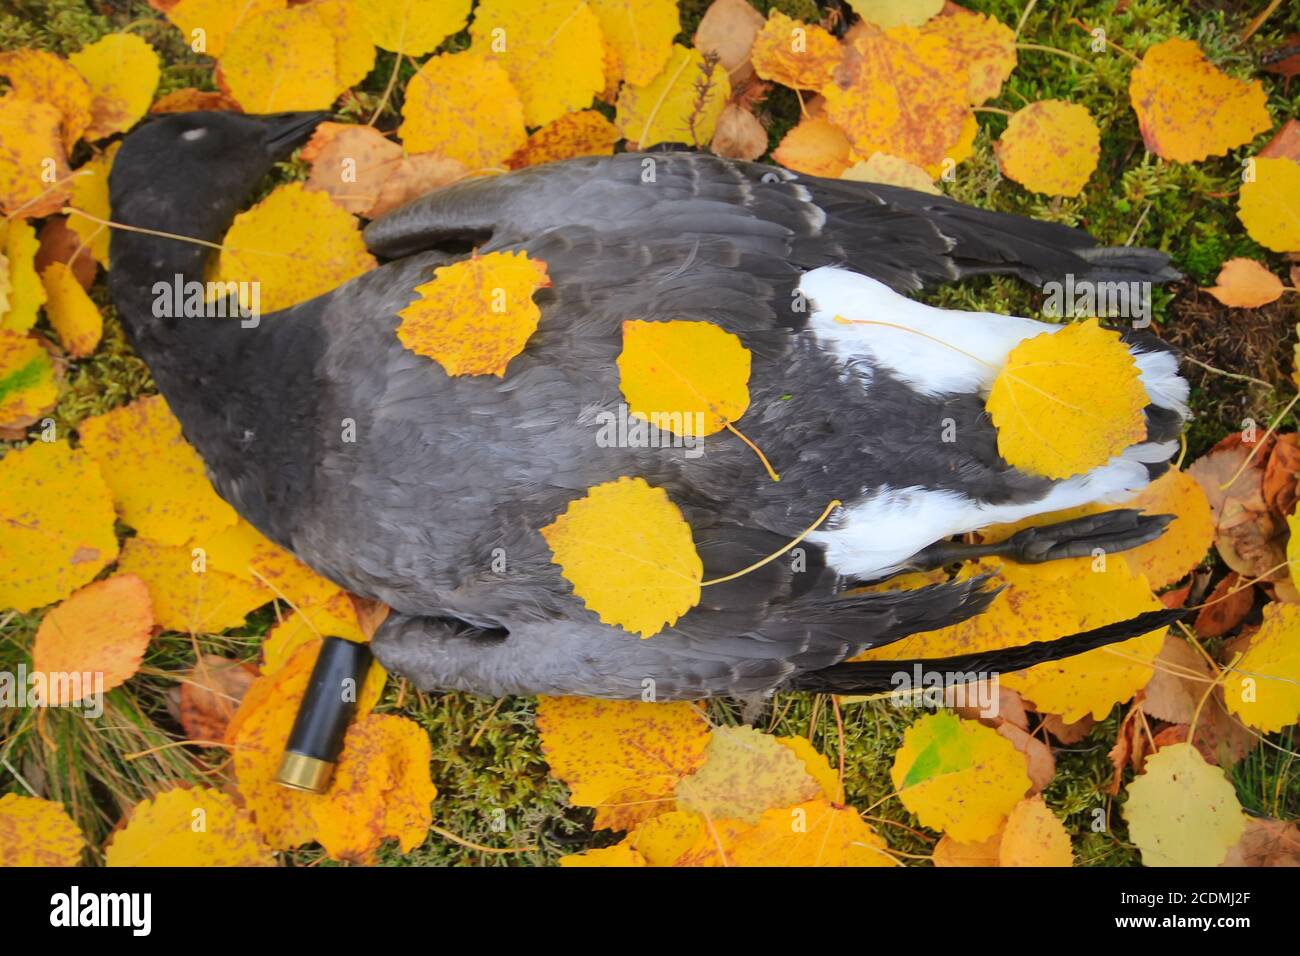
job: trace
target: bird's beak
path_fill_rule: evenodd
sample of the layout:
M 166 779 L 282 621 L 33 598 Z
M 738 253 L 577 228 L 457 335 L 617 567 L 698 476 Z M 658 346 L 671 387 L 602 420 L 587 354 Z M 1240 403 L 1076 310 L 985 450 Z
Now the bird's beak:
M 267 149 L 274 159 L 281 159 L 307 139 L 318 124 L 328 119 L 331 113 L 318 111 L 288 112 L 264 115 L 258 118 L 267 126 L 266 143 Z

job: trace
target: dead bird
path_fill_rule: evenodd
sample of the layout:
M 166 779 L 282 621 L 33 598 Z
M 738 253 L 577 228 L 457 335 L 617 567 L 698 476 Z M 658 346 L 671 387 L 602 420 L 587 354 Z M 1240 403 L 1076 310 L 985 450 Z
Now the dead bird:
M 859 652 L 981 613 L 996 591 L 985 579 L 886 593 L 843 593 L 855 584 L 985 554 L 1033 562 L 1129 548 L 1159 536 L 1170 517 L 1121 510 L 1020 532 L 1002 544 L 979 546 L 949 540 L 966 531 L 1093 502 L 1124 500 L 1166 470 L 1188 411 L 1176 354 L 1148 333 L 1124 332 L 1148 396 L 1146 438 L 1096 470 L 1058 481 L 1027 473 L 1002 460 L 984 402 L 994 373 L 1017 342 L 1055 327 L 1024 318 L 930 308 L 901 294 L 979 274 L 1014 274 L 1026 281 L 1161 282 L 1177 277 L 1161 252 L 1099 246 L 1085 233 L 897 187 L 814 177 L 689 151 L 575 159 L 462 182 L 428 194 L 368 225 L 363 238 L 382 265 L 314 299 L 247 323 L 156 314 L 154 285 L 202 278 L 210 247 L 157 235 L 164 232 L 216 243 L 271 166 L 305 139 L 325 114 L 244 115 L 201 111 L 152 119 L 125 138 L 110 175 L 113 216 L 110 285 L 123 323 L 222 496 L 261 532 L 341 587 L 392 606 L 372 646 L 381 663 L 426 690 L 635 698 L 682 699 L 800 689 L 860 692 L 889 688 L 889 675 L 917 662 L 845 663 Z M 778 560 L 703 593 L 703 602 L 650 640 L 602 623 L 566 582 L 539 531 L 591 486 L 631 474 L 665 490 L 689 523 L 707 578 L 725 575 L 778 551 L 835 498 L 844 504 L 800 545 L 799 560 Z M 737 335 L 753 355 L 745 432 L 781 469 L 773 482 L 741 441 L 715 441 L 699 456 L 682 447 L 606 447 L 596 440 L 597 420 L 621 410 L 617 359 L 623 320 L 703 319 Z M 476 252 L 521 250 L 546 263 L 552 285 L 536 294 L 541 323 L 505 376 L 448 376 L 435 361 L 407 350 L 397 339 L 398 315 L 437 268 Z M 1160 611 L 1075 636 L 923 665 L 949 671 L 1017 669 L 1151 631 L 1171 620 Z M 848 330 L 835 316 L 887 320 Z

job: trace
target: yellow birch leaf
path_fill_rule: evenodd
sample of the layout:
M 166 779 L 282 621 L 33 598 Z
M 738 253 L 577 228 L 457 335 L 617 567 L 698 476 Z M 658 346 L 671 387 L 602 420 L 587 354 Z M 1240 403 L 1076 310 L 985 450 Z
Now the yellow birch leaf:
M 57 388 L 49 355 L 37 340 L 21 333 L 0 329 L 0 425 L 33 420 L 55 405 L 57 399 Z
M 806 118 L 787 133 L 772 155 L 774 160 L 791 170 L 828 178 L 837 178 L 849 167 L 851 148 L 848 138 L 840 128 L 826 119 L 816 118 Z
M 571 501 L 565 511 L 541 531 L 564 578 L 573 585 L 574 592 L 601 621 L 649 639 L 699 603 L 703 569 L 689 526 L 664 490 L 647 484 L 642 478 L 625 477 L 591 487 L 584 497 Z
M 1146 758 L 1144 771 L 1128 785 L 1128 799 L 1121 811 L 1129 826 L 1129 838 L 1141 850 L 1143 864 L 1147 866 L 1218 866 L 1244 832 L 1245 820 L 1234 788 L 1221 768 L 1208 764 L 1196 748 L 1187 742 L 1164 746 Z
M 860 160 L 842 172 L 840 178 L 857 181 L 889 184 L 937 195 L 942 193 L 934 184 L 929 174 L 919 166 L 886 154 L 877 152 L 872 154 L 866 161 Z
M 78 587 L 89 582 L 118 555 L 118 543 L 113 531 L 113 499 L 96 463 L 83 450 L 72 450 L 66 441 L 48 442 L 37 441 L 21 449 L 7 451 L 0 460 L 0 608 L 11 608 L 24 612 L 68 596 Z M 58 508 L 49 507 L 49 502 L 59 502 Z
M 366 642 L 367 638 L 360 626 L 350 597 L 342 591 L 324 602 L 293 611 L 269 630 L 262 644 L 263 663 L 261 672 L 268 675 L 281 667 L 300 646 L 331 636 L 359 642 Z
M 590 0 L 590 7 L 597 17 L 605 40 L 616 52 L 622 66 L 622 78 L 627 82 L 639 85 L 649 83 L 659 74 L 672 52 L 674 38 L 681 30 L 676 0 Z
M 105 848 L 105 864 L 109 867 L 222 867 L 275 866 L 274 858 L 246 812 L 225 792 L 211 788 L 178 786 L 143 800 L 130 810 L 125 825 L 114 833 Z
M 710 734 L 708 723 L 698 708 L 687 702 L 664 703 L 543 696 L 538 699 L 537 722 L 543 752 L 554 776 L 570 787 L 572 805 L 596 807 L 615 802 L 631 791 L 647 795 L 643 799 L 663 801 L 664 812 L 673 809 L 673 793 L 680 780 L 703 765 Z
M 0 868 L 15 867 L 75 867 L 80 865 L 85 839 L 80 829 L 69 816 L 61 803 L 12 793 L 0 795 Z
M 682 320 L 655 322 L 628 320 L 623 323 L 623 347 L 617 362 L 620 375 L 620 387 L 632 413 L 676 434 L 696 434 L 695 420 L 703 421 L 702 435 L 711 435 L 740 419 L 748 408 L 751 355 L 736 336 L 709 322 Z
M 204 548 L 208 567 L 233 575 L 268 590 L 268 599 L 274 596 L 303 611 L 324 604 L 344 592 L 336 585 L 319 575 L 289 552 L 268 539 L 242 517 L 236 523 L 205 539 L 194 542 Z
M 91 121 L 84 133 L 85 140 L 94 141 L 129 129 L 147 113 L 161 75 L 158 55 L 148 43 L 134 34 L 114 32 L 70 55 L 69 61 L 85 79 L 91 94 Z
M 78 168 L 73 174 L 73 183 L 70 204 L 74 208 L 102 220 L 111 220 L 111 213 L 108 182 L 113 160 L 121 142 L 114 144 Z M 89 218 L 73 214 L 68 217 L 68 226 L 78 237 L 96 261 L 106 269 L 109 265 L 109 248 L 110 228 Z
M 1282 296 L 1285 288 L 1281 281 L 1266 267 L 1253 259 L 1238 257 L 1226 261 L 1217 276 L 1215 285 L 1204 289 L 1222 304 L 1235 308 L 1257 308 L 1275 301 Z
M 522 102 L 506 71 L 498 63 L 475 52 L 435 55 L 425 62 L 407 85 L 399 133 L 409 153 L 433 152 L 462 163 L 471 170 L 496 167 L 527 142 Z M 492 116 L 492 123 L 475 122 L 481 116 Z
M 1193 41 L 1173 37 L 1149 48 L 1130 76 L 1129 94 L 1147 149 L 1163 158 L 1184 163 L 1199 162 L 1247 143 L 1272 125 L 1266 106 L 1266 95 L 1261 81 L 1242 82 L 1219 72 Z
M 448 37 L 464 28 L 470 11 L 472 0 L 366 0 L 357 6 L 371 41 L 382 49 L 417 57 L 430 53 Z
M 896 860 L 889 855 L 886 844 L 852 807 L 834 806 L 824 799 L 815 799 L 791 807 L 770 809 L 763 814 L 755 827 L 736 836 L 730 847 L 730 863 L 739 866 L 887 867 L 897 866 Z
M 121 519 L 143 535 L 163 544 L 179 546 L 195 538 L 205 538 L 235 523 L 237 516 L 231 507 L 218 496 L 208 480 L 202 460 L 181 434 L 180 425 L 161 395 L 138 399 L 130 404 L 82 421 L 78 427 L 82 449 L 96 460 L 113 495 Z
M 597 93 L 604 89 L 604 42 L 599 20 L 585 0 L 480 0 L 470 29 L 475 52 L 493 56 L 504 67 L 520 96 L 528 126 L 543 126 L 567 112 L 588 107 Z
M 221 57 L 225 51 L 227 39 L 238 26 L 263 13 L 287 8 L 287 0 L 243 0 L 233 3 L 228 0 L 178 0 L 162 12 L 182 33 L 185 43 L 194 49 L 196 43 L 201 45 L 196 51 L 215 58 Z
M 1227 708 L 1248 725 L 1271 734 L 1300 721 L 1300 605 L 1272 601 L 1264 607 L 1262 624 L 1251 637 L 1245 653 L 1232 667 L 1224 682 L 1224 697 Z M 1295 540 L 1295 519 L 1292 519 L 1292 540 Z
M 74 687 L 52 679 L 46 683 L 52 689 L 48 705 L 59 706 L 74 703 L 93 693 L 105 692 L 123 684 L 138 671 L 153 632 L 155 622 L 152 602 L 146 585 L 140 578 L 127 574 L 119 574 L 85 586 L 45 614 L 38 629 L 32 648 L 32 671 L 52 675 L 90 672 L 98 675 L 95 686 Z
M 44 102 L 28 101 L 11 92 L 0 98 L 0 210 L 11 220 L 46 216 L 59 211 L 65 204 L 71 192 L 70 171 L 61 138 L 62 115 L 56 107 Z
M 279 186 L 254 207 L 236 216 L 224 239 L 211 276 L 213 281 L 250 283 L 239 288 L 260 288 L 258 305 L 263 313 L 281 310 L 323 294 L 377 266 L 373 257 L 366 251 L 357 219 L 334 204 L 326 194 L 307 190 L 303 183 L 295 182 Z M 253 303 L 241 302 L 246 308 Z
M 375 46 L 364 24 L 364 9 L 370 5 L 369 0 L 359 3 L 354 0 L 315 0 L 304 7 L 319 18 L 333 36 L 335 57 L 335 93 L 340 94 L 365 79 L 375 64 Z
M 1254 177 L 1242 183 L 1239 196 L 1238 216 L 1250 237 L 1274 252 L 1300 251 L 1300 164 L 1285 158 L 1257 157 L 1253 159 Z
M 626 138 L 643 150 L 662 142 L 672 142 L 704 147 L 711 140 L 719 118 L 730 94 L 730 83 L 725 69 L 718 64 L 708 73 L 703 55 L 697 50 L 675 44 L 671 57 L 660 74 L 646 85 L 625 84 L 618 98 L 615 122 Z
M 0 235 L 3 239 L 3 253 L 9 262 L 10 302 L 8 311 L 0 315 L 0 330 L 26 332 L 36 323 L 39 310 L 46 300 L 44 286 L 35 268 L 35 257 L 40 247 L 35 229 L 23 219 L 14 219 L 6 223 L 0 222 Z M 0 147 L 0 157 L 4 148 Z
M 1008 816 L 998 853 L 998 865 L 1002 867 L 1069 867 L 1074 864 L 1070 837 L 1061 821 L 1047 806 L 1042 797 L 1036 795 L 1019 802 Z
M 569 854 L 560 858 L 558 862 L 561 867 L 646 867 L 648 862 L 635 850 L 621 843 L 610 847 L 589 850 L 579 854 Z
M 613 154 L 615 145 L 622 135 L 618 128 L 596 110 L 585 110 L 564 115 L 531 135 L 526 144 L 510 156 L 504 163 L 508 168 L 515 169 L 583 156 L 607 156 Z
M 3 233 L 0 231 L 0 320 L 10 311 L 10 296 L 12 292 L 12 284 L 10 278 L 10 270 L 9 261 L 3 250 Z
M 994 147 L 1002 174 L 1032 191 L 1059 196 L 1078 196 L 1096 168 L 1100 150 L 1100 133 L 1088 110 L 1082 106 L 1058 100 L 1043 100 L 1025 106 L 1012 115 L 1005 131 Z
M 19 49 L 0 54 L 0 76 L 8 77 L 13 93 L 20 98 L 53 106 L 60 111 L 62 118 L 60 129 L 65 150 L 71 151 L 91 121 L 91 92 L 80 73 L 67 61 L 51 53 L 33 49 Z
M 437 361 L 448 375 L 492 375 L 504 377 L 509 362 L 521 353 L 542 315 L 532 297 L 538 289 L 550 286 L 545 264 L 521 251 L 478 255 L 434 270 L 434 279 L 415 288 L 418 297 L 397 313 L 402 319 L 396 334 L 405 348 Z
M 310 801 L 310 813 L 316 828 L 316 838 L 333 859 L 374 864 L 381 841 L 389 837 L 397 839 L 402 852 L 409 852 L 424 841 L 432 821 L 431 803 L 438 791 L 430 779 L 432 749 L 428 735 L 419 724 L 400 716 L 371 714 L 354 722 L 349 728 L 328 793 L 321 799 Z
M 971 114 L 968 98 L 968 73 L 957 51 L 942 37 L 905 26 L 883 31 L 868 25 L 853 43 L 853 52 L 822 88 L 826 103 L 826 117 L 845 131 L 854 149 L 864 157 L 880 151 L 928 169 L 939 166 L 961 140 Z
M 681 857 L 696 848 L 707 837 L 707 824 L 699 815 L 679 810 L 668 810 L 640 823 L 619 846 L 634 851 L 642 857 L 649 866 L 660 867 L 674 866 Z
M 998 452 L 1013 467 L 1051 478 L 1065 478 L 1097 468 L 1146 436 L 1144 409 L 1149 400 L 1134 359 L 1117 332 L 1103 329 L 1095 318 L 1027 339 L 1013 348 L 992 387 L 985 406 L 998 431 Z M 1095 387 L 1100 380 L 1107 383 L 1105 390 Z
M 830 81 L 832 73 L 841 60 L 844 52 L 838 40 L 822 27 L 792 19 L 774 8 L 769 13 L 768 19 L 756 37 L 751 52 L 751 59 L 756 73 L 761 77 L 792 88 L 817 90 Z
M 833 803 L 843 803 L 843 795 L 838 770 L 832 766 L 826 756 L 818 752 L 806 737 L 777 737 L 777 742 L 791 750 L 799 757 L 808 773 L 818 782 L 825 797 Z
M 901 26 L 919 26 L 937 15 L 944 8 L 944 0 L 850 0 L 849 4 L 863 20 L 882 28 L 889 28 Z
M 746 726 L 724 727 L 714 729 L 705 753 L 705 762 L 702 767 L 679 782 L 676 789 L 678 809 L 699 814 L 707 819 L 733 819 L 756 824 L 765 810 L 775 807 L 786 807 L 822 796 L 822 785 L 813 778 L 798 755 L 775 738 Z
M 941 14 L 929 20 L 920 27 L 921 34 L 942 36 L 965 62 L 969 75 L 969 100 L 971 105 L 978 106 L 997 96 L 1017 64 L 1015 33 L 1010 27 L 985 14 L 978 13 L 951 4 Z
M 103 332 L 103 322 L 101 313 L 67 265 L 61 262 L 52 262 L 41 275 L 47 298 L 47 315 L 66 352 L 74 358 L 83 358 L 93 354 L 99 343 Z
M 154 608 L 155 620 L 164 629 L 193 634 L 209 634 L 244 625 L 248 612 L 267 603 L 271 597 L 264 589 L 219 570 L 197 570 L 200 565 L 191 548 L 166 545 L 137 535 L 125 542 L 118 565 L 118 573 L 138 576 L 147 586 Z
M 901 800 L 923 825 L 946 833 L 961 842 L 978 842 L 992 835 L 1031 786 L 1024 755 L 996 731 L 974 721 L 963 720 L 944 710 L 918 719 L 904 734 L 903 743 L 896 753 L 890 776 Z
M 298 6 L 283 10 L 273 9 L 244 20 L 229 34 L 220 62 L 221 75 L 225 86 L 247 113 L 326 109 L 332 104 L 339 90 L 336 68 L 336 41 L 329 27 L 309 6 Z

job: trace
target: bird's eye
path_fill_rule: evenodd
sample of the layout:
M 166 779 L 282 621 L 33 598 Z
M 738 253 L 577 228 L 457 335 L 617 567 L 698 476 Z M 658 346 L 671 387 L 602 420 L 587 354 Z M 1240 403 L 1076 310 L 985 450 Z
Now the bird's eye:
M 762 174 L 761 182 L 768 184 L 780 182 L 780 177 L 775 173 L 770 172 Z
M 181 139 L 187 142 L 194 142 L 203 139 L 207 134 L 207 130 L 202 128 L 194 128 L 184 131 L 181 135 Z

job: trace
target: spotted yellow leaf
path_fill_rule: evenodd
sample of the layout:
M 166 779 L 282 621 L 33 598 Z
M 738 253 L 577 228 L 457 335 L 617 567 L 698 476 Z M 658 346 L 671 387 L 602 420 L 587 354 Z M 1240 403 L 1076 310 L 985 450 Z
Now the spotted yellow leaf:
M 287 0 L 242 0 L 234 4 L 226 0 L 179 0 L 166 7 L 164 14 L 181 32 L 187 45 L 211 57 L 221 57 L 225 50 L 227 39 L 238 26 L 265 12 L 286 9 Z
M 63 145 L 69 151 L 73 148 L 91 121 L 91 93 L 83 77 L 68 61 L 51 53 L 33 49 L 19 49 L 0 54 L 0 75 L 8 78 L 12 90 L 17 97 L 30 101 L 48 104 L 58 109 L 62 116 L 61 129 Z
M 1103 329 L 1094 318 L 1024 340 L 1012 350 L 991 388 L 986 407 L 998 432 L 998 451 L 1006 461 L 1018 468 L 1051 478 L 1065 478 L 1097 468 L 1143 438 L 1146 432 L 1144 409 L 1148 401 L 1136 363 L 1117 332 Z M 1097 382 L 1106 382 L 1106 388 L 1097 388 Z
M 36 323 L 39 310 L 46 300 L 44 286 L 35 268 L 35 258 L 40 246 L 35 229 L 23 219 L 14 219 L 7 222 L 0 221 L 0 251 L 8 261 L 9 299 L 7 310 L 0 311 L 0 329 L 24 333 Z M 0 146 L 0 157 L 4 151 Z
M 649 638 L 676 621 L 699 602 L 703 568 L 688 524 L 663 489 L 653 487 L 640 478 L 624 477 L 592 487 L 584 497 L 571 501 L 566 510 L 541 531 L 565 579 L 573 585 L 574 592 L 603 622 Z
M 1239 195 L 1238 216 L 1250 236 L 1262 245 L 1276 252 L 1300 251 L 1300 163 L 1284 158 L 1257 157 L 1252 160 L 1254 175 L 1242 184 Z
M 498 166 L 527 142 L 523 105 L 510 77 L 498 62 L 476 52 L 435 55 L 426 61 L 407 85 L 399 133 L 407 150 L 414 153 L 433 152 L 462 163 L 471 170 Z M 492 123 L 468 122 L 466 117 L 492 116 Z
M 124 826 L 113 834 L 105 849 L 105 864 L 110 867 L 154 866 L 169 867 L 274 866 L 274 859 L 249 816 L 228 794 L 218 789 L 203 787 L 175 787 L 144 800 L 131 809 Z
M 849 4 L 863 20 L 883 28 L 890 28 L 900 26 L 919 26 L 937 15 L 944 7 L 944 0 L 850 0 Z
M 329 27 L 308 5 L 281 10 L 273 9 L 242 20 L 229 35 L 220 62 L 221 74 L 228 90 L 247 113 L 266 113 L 281 111 L 327 109 L 339 91 L 336 68 L 336 40 Z
M 62 208 L 71 192 L 70 171 L 61 138 L 62 113 L 49 103 L 25 100 L 12 93 L 0 97 L 0 211 L 11 220 L 47 216 Z
M 1300 721 L 1300 605 L 1273 602 L 1265 605 L 1263 623 L 1251 637 L 1245 653 L 1232 667 L 1224 682 L 1224 698 L 1228 709 L 1249 725 L 1265 732 L 1275 732 Z M 1293 518 L 1292 524 L 1294 541 L 1296 523 Z
M 374 44 L 384 49 L 414 57 L 422 56 L 432 51 L 448 37 L 464 28 L 470 9 L 472 0 L 365 0 L 357 5 L 365 28 Z
M 682 810 L 697 813 L 708 819 L 734 819 L 756 824 L 765 810 L 775 807 L 785 807 L 822 796 L 822 786 L 809 772 L 797 753 L 775 738 L 745 726 L 716 728 L 711 735 L 704 766 L 677 784 L 677 806 Z
M 648 865 L 646 859 L 634 849 L 621 843 L 614 846 L 589 850 L 578 854 L 569 854 L 560 858 L 558 862 L 561 867 L 609 867 L 613 868 L 644 867 Z
M 0 460 L 0 607 L 26 611 L 68 596 L 76 588 L 90 581 L 119 554 L 113 527 L 113 504 L 111 494 L 94 460 L 82 450 L 72 450 L 66 441 L 49 442 L 37 441 L 22 449 L 7 451 Z
M 86 842 L 80 829 L 69 816 L 61 803 L 39 798 L 7 793 L 0 797 L 0 867 L 79 867 Z
M 523 251 L 515 253 L 494 252 L 435 269 L 433 280 L 416 287 L 417 298 L 397 313 L 403 319 L 396 332 L 406 349 L 436 360 L 449 375 L 492 375 L 504 377 L 509 362 L 522 352 L 542 314 L 533 299 L 534 292 L 550 285 L 544 261 L 530 259 Z
M 941 14 L 920 25 L 921 34 L 942 36 L 965 62 L 969 75 L 969 100 L 972 105 L 978 106 L 997 96 L 1017 64 L 1015 32 L 1009 27 L 986 14 L 976 13 L 954 4 L 948 4 Z
M 208 634 L 243 625 L 249 612 L 269 601 L 272 597 L 264 589 L 220 570 L 205 568 L 201 557 L 190 548 L 165 545 L 140 535 L 125 541 L 118 566 L 119 573 L 138 576 L 148 588 L 157 623 L 165 629 L 185 633 Z
M 316 15 L 331 33 L 334 41 L 335 93 L 339 94 L 365 79 L 375 64 L 375 46 L 364 26 L 362 16 L 370 2 L 359 3 L 354 0 L 314 0 L 306 8 Z
M 595 109 L 565 114 L 531 135 L 526 144 L 506 160 L 506 166 L 515 169 L 582 156 L 612 155 L 616 144 L 622 135 L 617 127 Z
M 1031 191 L 1058 196 L 1078 196 L 1095 169 L 1100 152 L 1100 133 L 1088 110 L 1083 106 L 1058 100 L 1043 100 L 1025 106 L 1012 115 L 1003 134 L 994 147 L 1003 174 Z
M 674 37 L 681 31 L 676 0 L 589 0 L 589 4 L 599 21 L 602 33 L 607 43 L 617 52 L 624 81 L 635 84 L 644 84 L 654 80 L 672 53 Z
M 1128 823 L 1130 839 L 1141 851 L 1145 866 L 1218 866 L 1244 832 L 1245 820 L 1235 789 L 1221 768 L 1209 764 L 1195 747 L 1187 743 L 1165 745 L 1146 759 L 1144 770 L 1128 787 L 1128 798 L 1122 813 Z
M 862 818 L 856 808 L 833 805 L 822 797 L 790 807 L 772 808 L 762 814 L 756 826 L 737 834 L 729 842 L 729 863 L 736 866 L 891 867 L 898 864 L 888 852 L 885 842 Z
M 761 77 L 792 88 L 817 90 L 830 81 L 832 72 L 842 59 L 844 52 L 836 38 L 819 25 L 806 23 L 793 19 L 776 9 L 772 9 L 766 22 L 754 40 L 751 57 L 755 72 Z
M 999 847 L 998 865 L 1004 867 L 1068 867 L 1073 865 L 1073 855 L 1069 835 L 1061 821 L 1044 802 L 1041 796 L 1035 795 L 1018 803 L 1008 817 Z
M 748 382 L 752 357 L 738 337 L 709 322 L 678 320 L 658 322 L 630 320 L 623 322 L 623 347 L 618 360 L 620 387 L 632 413 L 676 434 L 696 434 L 696 418 L 704 423 L 701 435 L 713 434 L 742 417 L 749 406 Z
M 103 267 L 108 268 L 110 228 L 101 222 L 111 220 L 108 181 L 112 163 L 120 143 L 116 143 L 87 162 L 73 173 L 71 207 L 89 215 L 70 214 L 67 226 L 77 235 L 93 257 Z
M 645 85 L 625 84 L 618 98 L 615 122 L 626 138 L 643 150 L 662 142 L 673 142 L 696 146 L 706 145 L 711 139 L 730 93 L 730 83 L 725 69 L 719 65 L 707 72 L 704 56 L 697 50 L 675 45 L 672 55 L 659 75 Z
M 15 423 L 26 424 L 52 407 L 57 400 L 57 388 L 49 355 L 37 340 L 21 333 L 0 329 L 0 426 Z
M 901 159 L 877 152 L 872 154 L 867 160 L 860 160 L 840 173 L 840 178 L 857 181 L 889 184 L 937 195 L 942 193 L 934 184 L 930 175 L 920 167 Z
M 84 133 L 85 139 L 94 141 L 129 129 L 147 113 L 161 76 L 159 57 L 148 43 L 135 34 L 114 32 L 70 55 L 69 61 L 85 79 L 91 94 L 91 121 Z
M 47 298 L 46 312 L 51 324 L 55 329 L 66 352 L 73 357 L 85 357 L 91 355 L 99 344 L 103 330 L 103 321 L 101 313 L 67 265 L 61 262 L 52 262 L 41 275 Z

